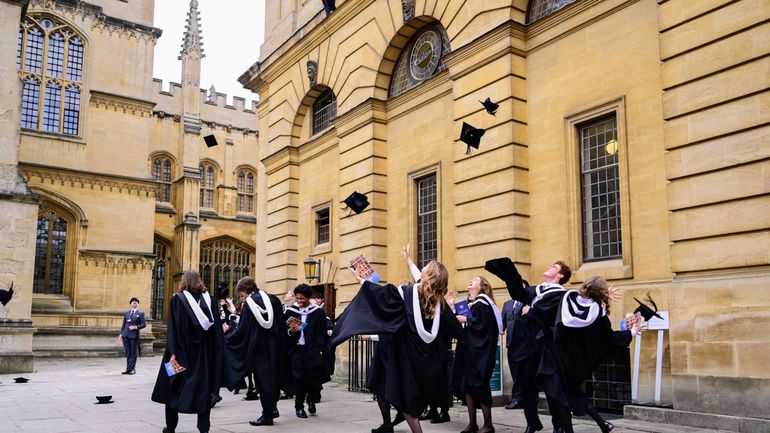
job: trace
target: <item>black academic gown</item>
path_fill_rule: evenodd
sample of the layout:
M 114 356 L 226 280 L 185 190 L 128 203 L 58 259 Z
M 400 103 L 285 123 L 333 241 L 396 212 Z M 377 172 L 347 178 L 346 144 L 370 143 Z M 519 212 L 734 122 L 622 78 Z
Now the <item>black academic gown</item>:
M 390 284 L 382 286 L 367 281 L 362 284 L 361 289 L 338 319 L 330 343 L 332 349 L 347 339 L 358 334 L 369 334 L 390 335 L 388 354 L 381 359 L 384 365 L 381 388 L 377 394 L 391 404 L 398 410 L 415 417 L 420 415 L 431 401 L 435 401 L 436 384 L 445 379 L 441 368 L 440 335 L 447 330 L 439 328 L 439 334 L 433 342 L 425 343 L 418 335 L 414 321 L 412 298 L 414 287 L 410 285 L 402 286 L 404 297 L 400 296 L 396 287 Z M 431 329 L 433 319 L 416 318 L 422 321 L 426 330 Z
M 491 306 L 480 301 L 473 304 L 470 308 L 472 314 L 462 331 L 462 337 L 457 346 L 452 378 L 452 390 L 458 398 L 464 399 L 464 394 L 470 395 L 477 401 L 486 406 L 491 406 L 492 402 L 490 383 L 496 360 L 496 353 L 499 331 L 495 315 Z
M 235 389 L 248 374 L 254 372 L 261 395 L 263 407 L 263 417 L 272 418 L 272 408 L 264 406 L 273 406 L 280 393 L 281 380 L 284 376 L 286 361 L 286 333 L 287 329 L 281 303 L 275 295 L 269 295 L 269 299 L 273 308 L 274 318 L 271 328 L 265 329 L 258 322 L 248 305 L 243 306 L 238 326 L 234 332 L 229 332 L 225 341 L 225 384 L 229 390 Z M 254 292 L 251 296 L 260 307 L 265 308 L 261 297 L 258 292 Z
M 211 394 L 217 394 L 220 386 L 223 361 L 223 332 L 219 314 L 214 314 L 212 326 L 207 330 L 203 330 L 184 295 L 180 293 L 173 296 L 170 303 L 167 327 L 167 338 L 166 347 L 151 398 L 155 402 L 166 404 L 174 411 L 182 413 L 203 413 L 209 410 Z M 164 364 L 170 360 L 171 354 L 174 354 L 178 363 L 187 369 L 169 379 Z M 207 305 L 208 310 L 201 308 L 211 317 L 212 305 Z M 196 301 L 201 301 L 201 294 L 192 294 Z
M 292 379 L 297 380 L 308 379 L 315 390 L 323 383 L 328 381 L 323 355 L 324 347 L 327 339 L 326 326 L 326 316 L 321 308 L 317 308 L 306 316 L 307 325 L 302 333 L 298 332 L 288 338 L 288 354 Z M 301 314 L 296 311 L 300 307 L 292 306 L 285 311 L 285 320 L 293 317 L 301 321 Z M 299 346 L 300 335 L 304 333 L 304 346 Z
M 580 416 L 584 414 L 589 401 L 589 396 L 585 391 L 583 387 L 584 382 L 590 379 L 593 373 L 602 361 L 610 357 L 616 352 L 628 347 L 632 338 L 630 330 L 613 332 L 609 318 L 603 314 L 591 324 L 585 327 L 578 328 L 568 327 L 563 324 L 560 315 L 557 319 L 554 336 L 554 347 L 558 371 L 565 393 L 566 400 L 564 405 L 569 407 L 574 414 Z

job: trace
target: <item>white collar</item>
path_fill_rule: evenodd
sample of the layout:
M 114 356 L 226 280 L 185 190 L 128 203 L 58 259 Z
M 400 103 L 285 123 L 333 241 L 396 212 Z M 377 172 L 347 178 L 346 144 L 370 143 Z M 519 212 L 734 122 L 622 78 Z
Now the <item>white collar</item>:
M 545 282 L 535 287 L 536 297 L 532 300 L 531 306 L 534 306 L 536 302 L 542 299 L 547 295 L 567 291 L 561 285 L 553 283 L 545 283 Z
M 262 328 L 269 329 L 273 326 L 274 312 L 268 294 L 261 290 L 257 291 L 262 298 L 265 308 L 260 307 L 253 299 L 253 294 L 246 298 L 246 303 Z M 266 319 L 262 316 L 267 316 L 267 319 Z
M 420 283 L 417 283 L 412 286 L 412 307 L 415 327 L 420 338 L 427 344 L 429 344 L 433 342 L 437 336 L 440 327 L 441 315 L 441 305 L 438 301 L 435 306 L 432 326 L 430 332 L 426 331 L 422 319 L 422 314 L 420 309 L 419 292 L 421 289 Z M 403 288 L 399 286 L 398 291 L 402 298 L 404 298 Z
M 591 299 L 580 296 L 576 290 L 569 290 L 563 299 L 561 306 L 561 320 L 564 325 L 571 328 L 582 328 L 591 325 L 595 320 L 604 315 L 602 307 L 597 303 Z
M 293 304 L 293 305 L 286 308 L 286 311 L 291 311 L 296 313 L 299 314 L 307 315 L 311 313 L 320 308 L 319 306 L 311 303 L 306 307 L 301 307 L 296 303 Z
M 473 301 L 469 303 L 469 307 L 478 302 L 484 303 L 492 308 L 494 313 L 500 335 L 504 332 L 502 321 L 502 315 L 499 309 L 489 296 L 485 294 L 479 293 Z
M 183 290 L 182 294 L 183 293 L 195 316 L 197 320 L 203 329 L 207 330 L 213 325 L 213 321 L 210 321 L 207 315 L 203 311 L 198 303 L 194 298 L 187 290 Z M 209 307 L 211 304 L 211 298 L 209 292 L 203 292 L 202 296 L 206 302 Z

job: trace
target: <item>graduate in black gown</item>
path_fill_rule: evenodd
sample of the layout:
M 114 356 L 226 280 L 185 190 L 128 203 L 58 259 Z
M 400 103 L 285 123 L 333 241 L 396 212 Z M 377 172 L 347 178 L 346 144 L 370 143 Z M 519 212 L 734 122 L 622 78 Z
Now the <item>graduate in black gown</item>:
M 495 364 L 498 339 L 503 330 L 501 313 L 495 303 L 491 286 L 484 277 L 478 276 L 470 280 L 467 288 L 469 304 L 470 316 L 457 315 L 457 319 L 464 324 L 462 336 L 457 346 L 453 370 L 452 387 L 458 397 L 465 400 L 468 409 L 469 421 L 468 426 L 460 433 L 485 433 L 494 432 L 491 415 L 492 399 L 490 383 Z M 477 423 L 476 412 L 480 407 L 485 421 L 480 429 Z
M 194 413 L 198 415 L 197 424 L 199 432 L 208 432 L 210 428 L 210 396 L 220 388 L 222 365 L 223 330 L 219 314 L 212 314 L 216 309 L 216 302 L 212 300 L 197 271 L 186 271 L 182 277 L 178 292 L 171 298 L 169 311 L 166 347 L 152 395 L 152 401 L 165 404 L 165 423 L 164 433 L 173 433 L 178 425 L 178 413 Z M 170 377 L 164 365 L 169 361 L 176 374 Z
M 589 414 L 604 433 L 611 431 L 615 427 L 610 423 L 605 421 L 590 403 L 586 383 L 601 363 L 619 350 L 627 349 L 633 336 L 640 332 L 640 321 L 638 313 L 626 319 L 628 330 L 613 331 L 608 316 L 610 309 L 611 290 L 603 278 L 596 276 L 585 281 L 580 289 L 568 291 L 562 301 L 554 332 L 554 344 L 560 377 L 563 384 L 567 400 L 561 404 L 568 405 L 574 415 Z
M 249 373 L 254 373 L 256 386 L 259 390 L 262 413 L 258 419 L 248 422 L 252 425 L 259 426 L 273 425 L 273 420 L 278 415 L 276 406 L 280 393 L 281 379 L 283 378 L 286 352 L 287 329 L 281 304 L 277 297 L 258 289 L 252 277 L 244 277 L 238 283 L 237 288 L 239 292 L 243 290 L 252 292 L 244 304 L 236 331 L 228 334 L 225 343 L 225 378 L 228 389 L 233 390 Z
M 444 265 L 433 260 L 421 272 L 420 282 L 413 285 L 403 285 L 399 287 L 389 284 L 382 286 L 361 279 L 355 270 L 350 269 L 362 284 L 358 293 L 340 316 L 335 326 L 330 343 L 332 349 L 356 334 L 369 334 L 390 335 L 389 350 L 383 362 L 385 372 L 381 389 L 377 395 L 381 411 L 387 412 L 391 404 L 403 414 L 413 433 L 422 433 L 419 416 L 434 397 L 436 384 L 445 379 L 441 367 L 440 347 L 437 338 L 441 332 L 441 320 L 436 320 L 442 313 L 448 280 L 448 273 Z M 372 431 L 379 433 L 392 432 L 392 425 L 384 425 Z
M 295 303 L 287 307 L 284 314 L 289 325 L 288 332 L 289 337 L 288 346 L 289 369 L 292 381 L 292 388 L 295 398 L 295 413 L 300 418 L 307 418 L 307 414 L 304 409 L 304 403 L 307 396 L 320 395 L 320 389 L 324 380 L 328 377 L 323 357 L 323 353 L 327 338 L 327 326 L 325 313 L 319 306 L 310 302 L 313 291 L 308 284 L 300 284 L 294 289 Z M 316 413 L 315 401 L 312 397 L 308 402 L 308 411 L 311 415 Z
M 487 261 L 485 265 L 486 270 L 502 279 L 505 283 L 511 297 L 531 307 L 524 317 L 528 336 L 533 343 L 531 350 L 519 366 L 524 373 L 518 378 L 522 380 L 522 404 L 527 422 L 525 433 L 532 433 L 543 429 L 537 412 L 538 388 L 545 393 L 555 433 L 573 433 L 570 410 L 564 403 L 566 399 L 565 392 L 559 377 L 553 337 L 555 321 L 566 291 L 562 285 L 567 283 L 571 275 L 571 271 L 567 265 L 560 261 L 556 262 L 547 268 L 543 274 L 544 282 L 534 287 L 525 287 L 523 279 L 510 259 L 506 257 Z

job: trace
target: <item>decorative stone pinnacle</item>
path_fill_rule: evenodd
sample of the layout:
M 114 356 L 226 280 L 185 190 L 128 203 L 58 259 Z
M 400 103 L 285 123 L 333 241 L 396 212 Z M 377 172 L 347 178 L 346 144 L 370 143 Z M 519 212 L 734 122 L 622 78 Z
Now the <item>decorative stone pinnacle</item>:
M 185 57 L 197 54 L 199 58 L 204 58 L 205 56 L 203 48 L 202 36 L 200 19 L 200 15 L 198 9 L 198 0 L 191 0 L 190 7 L 187 17 L 185 31 L 179 57 L 179 61 Z

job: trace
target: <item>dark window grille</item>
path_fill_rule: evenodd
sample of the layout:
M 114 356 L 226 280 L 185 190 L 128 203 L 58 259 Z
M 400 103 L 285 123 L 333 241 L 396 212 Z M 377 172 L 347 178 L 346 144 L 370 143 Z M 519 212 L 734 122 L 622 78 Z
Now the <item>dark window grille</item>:
M 214 168 L 208 164 L 204 164 L 199 167 L 201 176 L 200 193 L 200 207 L 213 209 L 214 201 L 214 187 L 215 179 Z
M 69 44 L 67 68 L 67 79 L 80 82 L 82 78 L 83 58 L 84 48 L 83 44 L 79 38 L 75 37 L 69 40 Z
M 200 253 L 200 270 L 204 285 L 215 295 L 219 288 L 221 283 L 228 288 L 231 296 L 234 296 L 234 288 L 239 279 L 249 275 L 249 271 L 251 266 L 251 257 L 253 252 L 246 249 L 231 241 L 219 239 L 219 240 L 202 243 Z
M 242 212 L 253 213 L 254 209 L 254 175 L 249 171 L 243 171 L 239 172 L 238 179 L 237 211 Z
M 74 85 L 69 85 L 66 90 L 65 93 L 63 127 L 63 134 L 76 135 L 78 134 L 80 101 L 80 89 Z
M 630 355 L 628 350 L 621 350 L 615 354 L 612 358 L 601 364 L 593 374 L 591 380 L 587 381 L 588 391 L 592 405 L 600 411 L 621 414 L 623 413 L 623 406 L 631 403 L 631 374 Z
M 45 209 L 38 216 L 33 286 L 33 293 L 52 294 L 63 294 L 64 277 L 67 235 L 67 220 L 53 210 Z
M 333 122 L 336 117 L 336 97 L 332 91 L 328 89 L 319 96 L 313 106 L 313 113 L 312 134 L 314 135 L 332 126 Z
M 370 391 L 366 385 L 368 376 L 375 351 L 377 347 L 377 342 L 362 336 L 354 336 L 348 340 L 349 361 L 348 380 L 348 391 L 369 393 Z
M 550 15 L 559 10 L 578 0 L 534 0 L 531 2 L 526 24 L 529 24 Z
M 158 193 L 156 197 L 156 201 L 161 202 L 171 202 L 171 173 L 172 165 L 170 159 L 161 157 L 154 159 L 152 173 L 154 180 L 159 183 Z
M 22 47 L 24 46 L 23 42 L 24 32 L 22 28 L 21 27 L 18 33 L 17 49 L 16 58 L 16 66 L 17 70 L 20 70 L 21 66 L 22 56 Z
M 60 33 L 54 33 L 49 36 L 48 41 L 46 73 L 48 77 L 61 78 L 62 74 L 64 59 L 64 49 L 65 41 L 63 35 Z
M 156 320 L 164 320 L 164 307 L 165 293 L 167 285 L 167 274 L 170 255 L 168 254 L 170 249 L 167 244 L 156 239 L 154 243 L 155 266 L 153 270 L 151 283 L 152 307 L 152 318 Z
M 417 180 L 417 249 L 418 267 L 421 269 L 431 261 L 437 259 L 437 200 L 436 175 L 435 173 Z
M 316 243 L 317 245 L 327 243 L 330 241 L 330 213 L 328 208 L 327 208 L 316 211 L 316 230 L 317 236 Z
M 28 78 L 24 83 L 22 94 L 21 125 L 24 128 L 36 129 L 38 126 L 39 102 L 40 96 L 40 83 L 34 78 Z
M 24 64 L 25 66 L 24 71 L 35 73 L 40 73 L 42 69 L 44 39 L 41 30 L 36 27 L 33 27 L 28 30 L 26 39 L 25 60 Z
M 616 119 L 614 113 L 611 117 L 602 119 L 580 127 L 580 157 L 581 171 L 583 246 L 584 261 L 592 261 L 622 258 L 622 250 L 618 149 Z
M 43 130 L 49 132 L 58 132 L 59 128 L 61 103 L 61 87 L 55 82 L 49 82 L 47 85 L 45 90 L 43 124 Z

